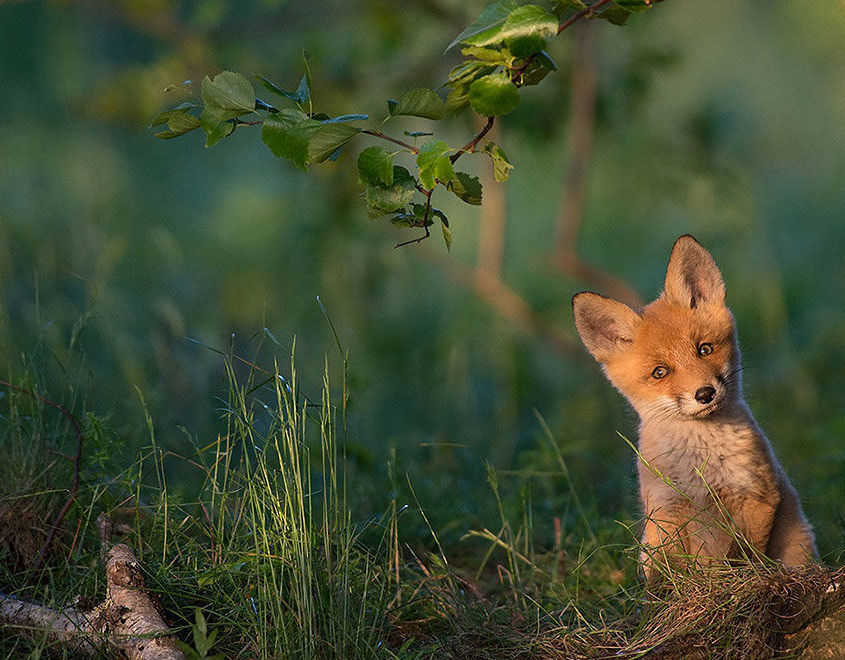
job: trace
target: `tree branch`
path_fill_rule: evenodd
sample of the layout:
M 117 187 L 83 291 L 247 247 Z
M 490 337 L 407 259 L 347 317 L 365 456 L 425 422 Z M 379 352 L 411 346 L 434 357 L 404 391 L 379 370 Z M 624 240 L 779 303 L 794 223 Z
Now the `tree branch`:
M 451 163 L 453 164 L 465 153 L 471 153 L 475 148 L 483 137 L 491 130 L 494 124 L 495 117 L 486 117 L 486 122 L 478 134 L 471 140 L 454 154 L 450 158 Z
M 409 150 L 415 154 L 419 154 L 419 149 L 416 147 L 410 144 L 392 137 L 378 130 L 365 129 L 361 131 L 361 133 L 377 137 L 389 141 Z
M 559 34 L 580 19 L 586 16 L 590 16 L 594 14 L 596 10 L 603 6 L 613 1 L 611 0 L 599 0 L 599 1 L 578 12 L 559 25 L 557 32 Z

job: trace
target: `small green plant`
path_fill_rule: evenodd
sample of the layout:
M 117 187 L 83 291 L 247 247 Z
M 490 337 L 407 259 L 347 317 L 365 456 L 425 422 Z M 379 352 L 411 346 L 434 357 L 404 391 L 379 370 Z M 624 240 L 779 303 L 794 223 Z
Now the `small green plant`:
M 441 188 L 470 205 L 481 205 L 483 192 L 480 179 L 455 168 L 463 154 L 480 153 L 492 160 L 495 181 L 506 181 L 513 166 L 500 145 L 485 139 L 497 118 L 510 113 L 519 105 L 521 88 L 538 84 L 557 67 L 545 49 L 548 41 L 580 19 L 602 19 L 621 26 L 632 13 L 650 9 L 657 0 L 599 0 L 587 6 L 582 0 L 553 0 L 549 9 L 533 4 L 520 5 L 514 0 L 500 0 L 488 6 L 446 49 L 460 47 L 465 60 L 455 67 L 438 90 L 417 87 L 387 102 L 387 114 L 377 123 L 366 112 L 331 116 L 316 109 L 307 55 L 304 62 L 305 70 L 295 90 L 284 89 L 261 75 L 259 84 L 276 99 L 272 103 L 256 97 L 252 83 L 240 73 L 225 71 L 202 80 L 196 97 L 156 116 L 151 126 L 168 125 L 155 136 L 166 140 L 201 128 L 210 148 L 242 127 L 261 126 L 261 138 L 272 153 L 307 171 L 309 165 L 335 160 L 353 139 L 366 136 L 388 142 L 390 147 L 368 146 L 357 157 L 357 171 L 371 218 L 386 218 L 396 227 L 423 228 L 424 234 L 396 246 L 420 242 L 430 236 L 430 227 L 439 220 L 446 247 L 451 247 L 452 237 L 449 221 L 443 211 L 433 206 L 432 195 Z M 438 122 L 469 108 L 485 120 L 480 131 L 462 146 L 451 145 L 428 130 L 404 131 L 401 137 L 387 133 L 386 127 L 395 117 L 414 117 Z M 196 85 L 189 80 L 183 85 L 196 91 Z M 405 165 L 396 162 L 401 155 Z
M 209 633 L 205 618 L 200 608 L 195 608 L 195 623 L 192 627 L 192 632 L 194 644 L 192 646 L 180 641 L 180 646 L 184 652 L 188 660 L 221 660 L 225 657 L 224 653 L 209 655 L 208 653 L 214 645 L 218 631 L 217 629 L 213 630 Z

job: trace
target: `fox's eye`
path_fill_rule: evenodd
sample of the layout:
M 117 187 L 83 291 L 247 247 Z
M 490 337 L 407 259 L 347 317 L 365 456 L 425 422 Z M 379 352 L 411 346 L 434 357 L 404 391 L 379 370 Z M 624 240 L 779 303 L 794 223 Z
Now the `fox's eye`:
M 713 353 L 713 348 L 712 344 L 704 342 L 706 343 L 701 343 L 698 347 L 698 354 L 702 356 L 707 356 Z
M 651 375 L 656 379 L 661 379 L 668 375 L 669 371 L 667 367 L 662 366 L 656 366 L 653 371 Z

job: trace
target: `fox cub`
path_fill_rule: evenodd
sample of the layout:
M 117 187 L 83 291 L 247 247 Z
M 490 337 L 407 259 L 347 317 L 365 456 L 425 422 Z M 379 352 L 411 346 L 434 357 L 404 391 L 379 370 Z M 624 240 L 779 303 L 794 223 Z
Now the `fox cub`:
M 655 573 L 654 562 L 661 557 L 715 559 L 740 555 L 744 543 L 788 566 L 803 565 L 816 555 L 813 533 L 803 514 L 798 497 L 742 397 L 739 350 L 733 315 L 725 304 L 725 285 L 711 254 L 690 235 L 680 237 L 673 247 L 666 273 L 664 290 L 658 299 L 637 311 L 615 300 L 585 291 L 573 297 L 574 320 L 582 341 L 601 366 L 611 383 L 625 396 L 639 415 L 639 487 L 645 522 L 641 563 L 646 578 Z

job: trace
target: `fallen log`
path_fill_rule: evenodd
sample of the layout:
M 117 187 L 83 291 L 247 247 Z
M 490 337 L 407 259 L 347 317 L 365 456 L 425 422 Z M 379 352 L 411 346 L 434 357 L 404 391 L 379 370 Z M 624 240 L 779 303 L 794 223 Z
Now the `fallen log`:
M 16 629 L 22 633 L 38 634 L 79 654 L 95 655 L 102 648 L 121 651 L 130 660 L 185 660 L 184 654 L 159 613 L 146 589 L 139 562 L 129 546 L 118 542 L 108 550 L 105 557 L 106 591 L 105 601 L 91 608 L 80 604 L 60 610 L 21 600 L 12 596 L 0 594 L 0 627 Z M 109 544 L 113 526 L 107 516 L 101 514 L 97 521 L 105 548 Z

